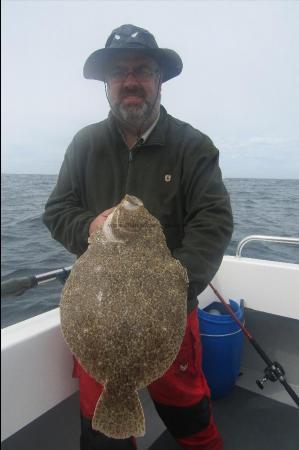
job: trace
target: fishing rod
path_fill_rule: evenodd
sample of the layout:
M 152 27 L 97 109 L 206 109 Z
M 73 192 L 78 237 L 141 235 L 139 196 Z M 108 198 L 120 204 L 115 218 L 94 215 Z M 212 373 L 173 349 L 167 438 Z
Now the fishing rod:
M 23 294 L 27 290 L 33 288 L 50 281 L 57 280 L 64 283 L 68 276 L 73 266 L 68 267 L 59 269 L 45 273 L 37 275 L 24 277 L 17 277 L 11 278 L 5 281 L 1 282 L 1 298 L 5 298 L 13 296 L 18 296 Z
M 264 377 L 260 380 L 256 380 L 257 385 L 260 389 L 264 389 L 264 385 L 269 379 L 271 382 L 275 382 L 278 380 L 284 387 L 297 406 L 299 407 L 299 398 L 297 394 L 287 382 L 285 378 L 285 372 L 282 366 L 277 361 L 272 361 L 253 337 L 247 329 L 241 322 L 231 307 L 213 285 L 210 282 L 209 285 L 215 294 L 238 325 L 250 343 L 255 349 L 266 363 L 267 365 L 264 371 Z

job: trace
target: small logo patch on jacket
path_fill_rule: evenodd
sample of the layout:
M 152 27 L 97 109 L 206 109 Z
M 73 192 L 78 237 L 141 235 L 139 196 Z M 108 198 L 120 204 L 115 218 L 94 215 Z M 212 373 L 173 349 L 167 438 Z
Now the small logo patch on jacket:
M 170 182 L 171 180 L 171 175 L 170 174 L 166 174 L 165 177 L 165 182 Z

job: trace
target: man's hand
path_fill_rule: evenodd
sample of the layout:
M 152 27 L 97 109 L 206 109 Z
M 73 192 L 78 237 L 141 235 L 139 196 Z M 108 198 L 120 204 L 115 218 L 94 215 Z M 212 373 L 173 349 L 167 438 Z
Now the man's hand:
M 105 221 L 110 213 L 114 212 L 112 211 L 117 207 L 113 207 L 113 208 L 108 209 L 99 214 L 90 224 L 89 229 L 89 236 L 96 230 L 101 223 L 105 222 Z

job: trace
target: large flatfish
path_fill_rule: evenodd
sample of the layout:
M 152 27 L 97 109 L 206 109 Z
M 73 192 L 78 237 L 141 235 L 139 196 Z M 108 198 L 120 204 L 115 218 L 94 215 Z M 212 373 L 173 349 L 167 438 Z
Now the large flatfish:
M 90 237 L 88 249 L 75 263 L 63 289 L 60 306 L 62 332 L 70 349 L 85 370 L 96 380 L 104 385 L 104 390 L 99 399 L 92 420 L 92 427 L 110 437 L 119 438 L 144 435 L 145 429 L 143 409 L 137 391 L 162 376 L 173 362 L 179 350 L 184 334 L 186 323 L 187 273 L 179 261 L 173 258 L 167 246 L 162 228 L 158 220 L 150 214 L 137 197 L 126 195 L 124 199 Z

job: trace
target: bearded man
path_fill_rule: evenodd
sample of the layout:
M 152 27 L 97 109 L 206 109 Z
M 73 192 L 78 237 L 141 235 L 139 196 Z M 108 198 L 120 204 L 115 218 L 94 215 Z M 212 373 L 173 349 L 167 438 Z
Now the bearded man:
M 104 82 L 110 109 L 108 118 L 98 123 L 87 126 L 76 134 L 66 152 L 56 185 L 46 205 L 43 219 L 55 239 L 62 243 L 69 251 L 79 256 L 87 249 L 88 238 L 127 193 L 142 199 L 144 206 L 161 222 L 169 249 L 188 271 L 189 285 L 187 304 L 188 315 L 185 336 L 176 360 L 163 376 L 151 384 L 148 389 L 158 413 L 179 445 L 186 450 L 222 450 L 223 444 L 212 415 L 209 389 L 201 367 L 201 348 L 197 309 L 197 297 L 206 287 L 217 271 L 232 234 L 233 223 L 229 197 L 223 183 L 218 161 L 219 153 L 210 138 L 190 125 L 169 115 L 161 103 L 161 84 L 181 74 L 183 65 L 180 57 L 174 50 L 159 48 L 153 35 L 146 30 L 132 25 L 124 25 L 112 31 L 104 48 L 96 51 L 89 56 L 84 66 L 84 77 Z M 81 418 L 81 450 L 137 448 L 134 438 L 120 441 L 108 438 L 91 428 L 91 419 L 99 396 L 103 388 L 75 360 L 74 375 L 79 378 Z

